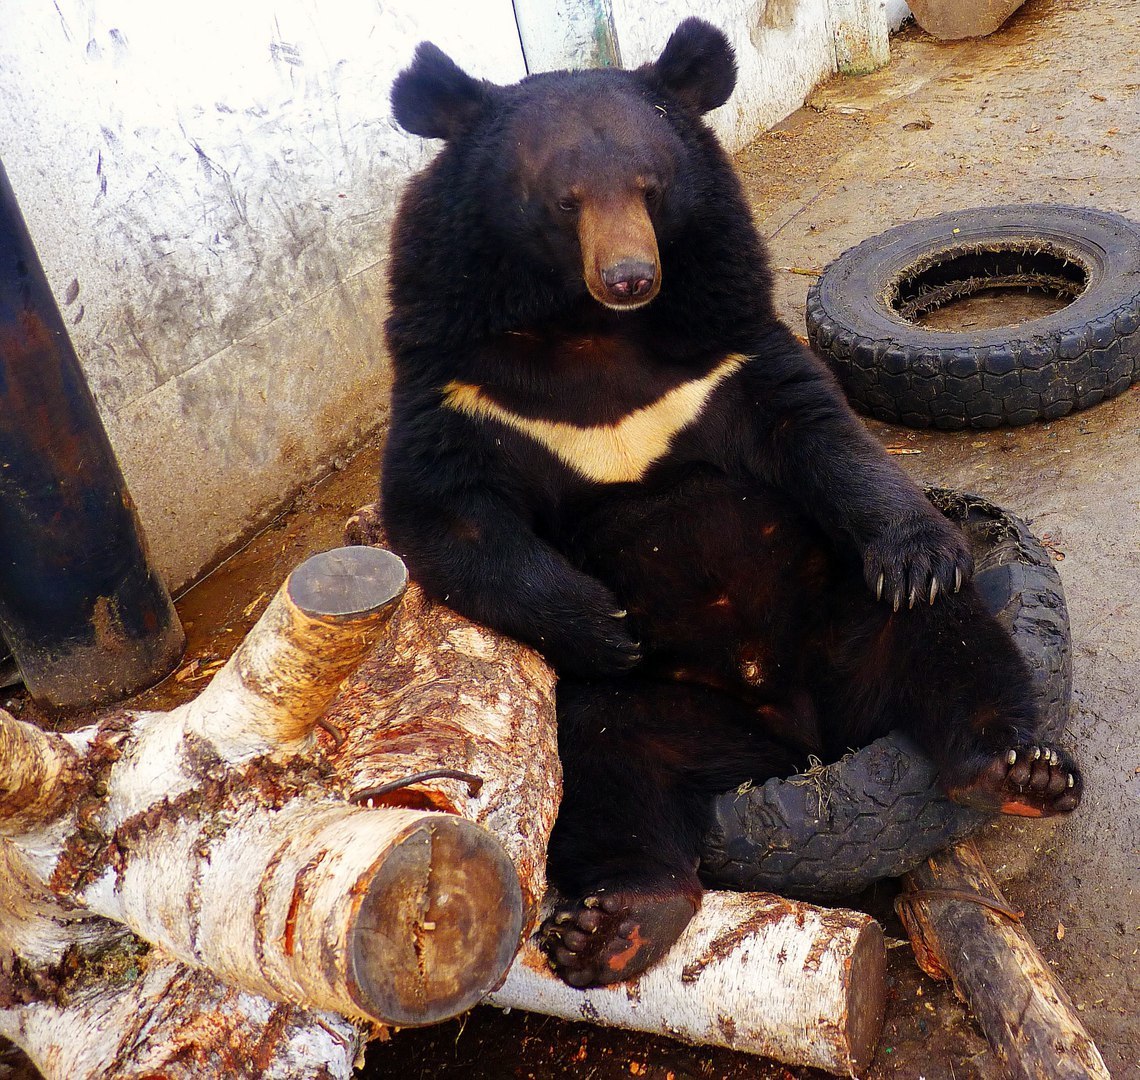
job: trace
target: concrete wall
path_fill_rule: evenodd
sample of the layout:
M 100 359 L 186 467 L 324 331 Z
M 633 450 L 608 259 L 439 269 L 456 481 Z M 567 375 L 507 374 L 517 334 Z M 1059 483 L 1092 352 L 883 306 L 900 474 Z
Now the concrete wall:
M 836 70 L 834 43 L 829 18 L 829 0 L 704 0 L 699 12 L 726 32 L 736 51 L 740 76 L 735 94 L 710 117 L 722 141 L 731 149 L 738 148 L 800 106 L 811 88 L 822 78 Z M 637 0 L 613 0 L 614 22 L 624 65 L 632 66 L 651 60 L 660 52 L 674 26 L 694 9 L 687 0 L 666 0 L 650 5 Z
M 725 31 L 735 48 L 740 71 L 738 86 L 730 102 L 709 117 L 723 142 L 734 151 L 799 107 L 814 86 L 823 78 L 839 70 L 857 74 L 876 69 L 889 61 L 888 33 L 910 13 L 903 0 L 700 0 L 656 0 L 650 5 L 641 0 L 514 0 L 528 70 L 532 72 L 616 62 L 630 68 L 656 58 L 677 24 L 688 15 L 701 15 Z
M 388 86 L 421 39 L 432 38 L 472 73 L 510 83 L 528 70 L 511 0 L 204 0 L 188 5 L 139 0 L 0 0 L 0 152 L 99 404 L 162 573 L 175 588 L 203 571 L 341 453 L 383 424 L 388 381 L 381 340 L 387 236 L 399 189 L 432 149 L 397 131 L 388 116 Z M 699 12 L 729 32 L 741 61 L 741 87 L 712 119 L 733 149 L 795 108 L 818 79 L 836 68 L 837 10 L 885 42 L 885 0 L 704 0 Z M 573 43 L 543 27 L 576 25 L 590 56 L 635 65 L 656 56 L 677 21 L 695 10 L 689 0 L 516 0 L 531 70 L 573 65 Z

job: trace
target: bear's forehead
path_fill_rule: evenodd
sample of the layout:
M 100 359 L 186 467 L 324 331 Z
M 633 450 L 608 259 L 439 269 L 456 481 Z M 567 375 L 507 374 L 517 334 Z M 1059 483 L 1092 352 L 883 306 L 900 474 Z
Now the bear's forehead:
M 644 97 L 633 92 L 604 88 L 598 93 L 587 89 L 576 91 L 556 85 L 543 95 L 529 95 L 515 111 L 510 124 L 512 140 L 524 168 L 535 173 L 550 167 L 571 166 L 582 156 L 642 157 L 647 165 L 662 154 L 663 146 L 672 141 L 672 133 L 665 117 Z

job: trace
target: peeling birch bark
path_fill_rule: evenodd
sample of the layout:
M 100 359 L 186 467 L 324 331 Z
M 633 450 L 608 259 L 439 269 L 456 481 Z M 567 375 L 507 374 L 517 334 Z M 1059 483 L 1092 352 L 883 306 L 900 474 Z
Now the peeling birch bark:
M 534 650 L 471 623 L 443 606 L 431 604 L 414 584 L 392 622 L 385 652 L 369 656 L 347 680 L 325 718 L 346 734 L 344 745 L 327 753 L 350 799 L 378 806 L 444 811 L 480 825 L 496 837 L 515 865 L 523 893 L 524 933 L 533 931 L 544 892 L 546 849 L 561 798 L 561 768 L 558 757 L 553 673 Z M 432 777 L 368 798 L 368 793 L 388 781 L 434 771 L 442 767 L 469 775 L 477 782 L 455 777 Z
M 198 699 L 168 713 L 114 711 L 83 731 L 65 735 L 43 732 L 0 711 L 0 746 L 20 761 L 0 781 L 0 1027 L 51 1075 L 80 1076 L 80 1059 L 115 1064 L 92 1066 L 90 1075 L 135 1075 L 125 1063 L 138 1055 L 122 1019 L 143 1012 L 154 1018 L 147 1052 L 156 1061 L 213 1029 L 207 1023 L 192 1034 L 194 1009 L 213 1017 L 218 1035 L 201 1043 L 205 1055 L 227 1038 L 274 1061 L 294 1059 L 287 1032 L 307 1047 L 331 1026 L 428 1023 L 462 1012 L 501 979 L 519 943 L 524 906 L 514 865 L 493 834 L 470 820 L 431 805 L 353 805 L 350 787 L 318 745 L 314 730 L 345 676 L 371 651 L 375 671 L 384 671 L 386 648 L 373 648 L 406 584 L 401 564 L 386 552 L 355 547 L 315 557 L 295 571 L 241 647 Z M 93 956 L 135 940 L 128 931 L 155 948 L 129 985 L 74 984 L 75 967 L 86 977 Z M 353 716 L 349 743 L 370 749 L 375 763 L 361 774 L 370 785 L 404 779 L 402 759 L 385 760 L 385 730 L 366 711 Z M 532 661 L 535 690 L 522 693 L 533 723 L 553 727 L 552 678 L 541 662 Z M 501 679 L 487 745 L 509 730 L 510 670 Z M 452 733 L 459 749 L 483 742 L 479 713 L 472 707 Z M 189 1013 L 174 1013 L 160 999 L 171 979 L 181 988 Z M 468 626 L 475 650 L 496 648 Z M 92 1045 L 66 1049 L 86 1031 Z M 446 655 L 433 678 L 448 679 Z M 412 710 L 408 724 L 431 724 Z
M 269 604 L 251 632 L 199 697 L 176 711 L 188 731 L 207 739 L 225 760 L 236 763 L 258 754 L 302 752 L 311 747 L 315 725 L 337 692 L 344 677 L 356 667 L 384 631 L 407 589 L 407 572 L 401 560 L 384 550 L 356 546 L 341 548 L 312 557 L 296 568 Z
M 639 978 L 628 983 L 586 990 L 573 989 L 556 977 L 531 938 L 512 966 L 504 984 L 488 998 L 490 1004 L 669 1036 L 687 1042 L 721 1046 L 855 1077 L 871 1062 L 883 1022 L 886 995 L 884 938 L 879 925 L 867 915 L 839 909 L 831 910 L 766 894 L 706 892 L 701 908 L 669 953 Z
M 335 1014 L 316 1013 L 229 988 L 205 972 L 194 971 L 172 960 L 145 958 L 137 975 L 124 984 L 112 979 L 93 980 L 73 990 L 65 1005 L 43 1000 L 18 1008 L 0 1009 L 0 1035 L 29 1049 L 34 1063 L 47 1080 L 154 1080 L 202 1080 L 216 1076 L 233 1080 L 294 1080 L 309 1077 L 325 1080 L 349 1080 L 365 1045 L 359 1026 Z
M 0 760 L 3 764 L 3 774 L 0 778 L 0 835 L 17 833 L 35 828 L 37 824 L 51 821 L 64 813 L 70 800 L 85 786 L 85 778 L 77 751 L 66 741 L 45 739 L 38 730 L 23 726 L 8 725 L 0 727 Z

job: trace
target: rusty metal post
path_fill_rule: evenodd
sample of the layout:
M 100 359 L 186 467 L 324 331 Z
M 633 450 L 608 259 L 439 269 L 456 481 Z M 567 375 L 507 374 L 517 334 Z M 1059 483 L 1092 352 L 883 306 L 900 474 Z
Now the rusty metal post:
M 3 167 L 0 163 L 0 630 L 12 651 L 30 693 L 53 706 L 81 706 L 114 701 L 161 679 L 178 661 L 185 639 L 166 587 L 149 566 L 141 527 L 95 404 Z

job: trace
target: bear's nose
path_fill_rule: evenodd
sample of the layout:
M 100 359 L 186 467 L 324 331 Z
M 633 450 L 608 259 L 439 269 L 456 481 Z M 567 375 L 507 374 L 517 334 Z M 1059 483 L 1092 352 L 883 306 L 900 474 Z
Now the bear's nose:
M 602 270 L 601 276 L 606 289 L 613 298 L 623 300 L 639 298 L 648 294 L 653 286 L 656 272 L 653 265 L 644 261 L 627 259 Z

